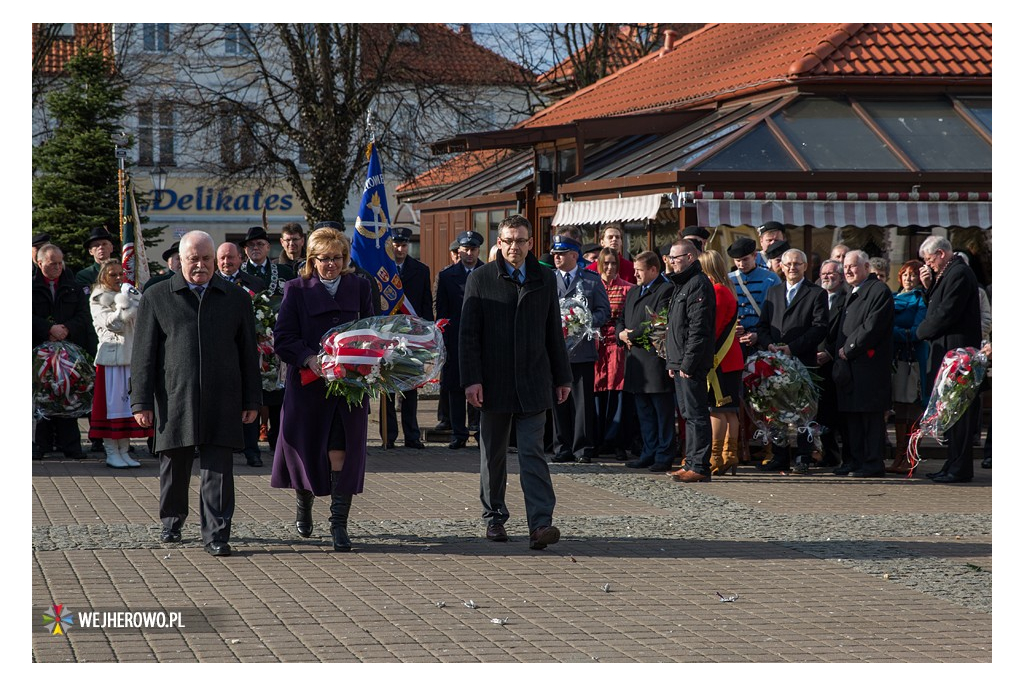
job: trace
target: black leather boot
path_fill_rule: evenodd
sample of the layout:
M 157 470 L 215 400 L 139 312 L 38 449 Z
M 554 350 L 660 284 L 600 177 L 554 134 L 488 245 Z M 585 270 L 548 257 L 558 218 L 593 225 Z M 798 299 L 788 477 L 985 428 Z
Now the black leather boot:
M 314 496 L 312 492 L 307 490 L 296 489 L 296 518 L 295 525 L 297 532 L 301 537 L 306 538 L 310 537 L 313 529 L 312 510 L 314 500 Z
M 352 493 L 339 493 L 340 477 L 340 471 L 331 471 L 332 492 L 331 497 L 330 515 L 329 519 L 334 551 L 351 551 L 351 542 L 347 533 L 347 523 L 352 501 Z

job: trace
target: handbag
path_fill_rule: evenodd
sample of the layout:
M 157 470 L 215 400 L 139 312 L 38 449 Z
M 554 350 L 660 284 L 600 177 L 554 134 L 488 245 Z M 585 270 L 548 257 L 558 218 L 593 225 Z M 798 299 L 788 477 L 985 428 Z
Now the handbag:
M 920 367 L 918 363 L 911 361 L 897 360 L 893 377 L 893 400 L 902 403 L 916 403 L 920 400 L 921 388 Z

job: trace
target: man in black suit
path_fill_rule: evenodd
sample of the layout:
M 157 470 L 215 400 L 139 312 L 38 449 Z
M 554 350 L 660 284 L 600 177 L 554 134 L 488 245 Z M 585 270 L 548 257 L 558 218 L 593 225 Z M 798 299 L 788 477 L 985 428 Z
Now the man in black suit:
M 433 320 L 433 305 L 430 285 L 431 281 L 429 267 L 408 255 L 409 242 L 413 232 L 407 227 L 395 227 L 392 232 L 392 243 L 394 251 L 394 259 L 404 295 L 411 305 L 417 317 L 428 321 Z M 401 416 L 402 429 L 406 447 L 414 449 L 424 449 L 417 418 L 418 402 L 418 394 L 416 388 L 403 393 Z M 387 435 L 386 440 L 388 448 L 394 448 L 398 434 L 398 423 L 395 407 L 395 394 L 387 394 L 381 406 L 386 412 Z
M 833 374 L 837 387 L 839 409 L 847 423 L 847 436 L 850 440 L 851 463 L 836 469 L 835 474 L 857 477 L 883 477 L 885 473 L 885 413 L 891 405 L 894 304 L 892 294 L 888 287 L 869 271 L 869 257 L 863 250 L 851 250 L 844 256 L 844 275 L 852 290 L 847 296 L 836 338 L 835 349 L 829 352 L 835 360 Z
M 469 435 L 466 419 L 466 396 L 460 370 L 460 329 L 466 284 L 470 274 L 485 264 L 479 260 L 479 251 L 484 239 L 479 233 L 468 231 L 458 236 L 459 248 L 459 261 L 446 268 L 439 274 L 436 297 L 436 320 L 449 319 L 443 335 L 449 362 L 443 366 L 441 381 L 441 401 L 447 400 L 452 432 L 452 437 L 448 446 L 451 450 L 466 447 Z
M 955 255 L 948 240 L 937 236 L 930 236 L 920 245 L 919 254 L 926 265 L 920 269 L 921 280 L 926 289 L 927 311 L 925 318 L 917 328 L 917 337 L 930 343 L 929 360 L 930 378 L 934 379 L 946 353 L 959 347 L 980 347 L 982 338 L 978 284 L 972 269 L 959 257 Z M 935 483 L 970 482 L 973 477 L 972 433 L 980 410 L 980 392 L 964 414 L 945 434 L 947 442 L 947 459 L 938 473 L 928 475 Z
M 675 455 L 672 448 L 675 423 L 673 380 L 668 376 L 665 362 L 653 348 L 648 349 L 636 342 L 647 333 L 644 324 L 650 320 L 652 314 L 667 311 L 673 287 L 661 274 L 661 257 L 650 250 L 639 254 L 633 262 L 637 286 L 627 291 L 622 314 L 616 323 L 616 332 L 619 343 L 627 348 L 623 389 L 633 395 L 640 427 L 642 449 L 639 459 L 625 463 L 630 468 L 648 468 L 656 473 L 670 470 Z
M 531 254 L 532 228 L 525 216 L 513 215 L 500 222 L 497 236 L 502 248 L 495 260 L 474 271 L 467 281 L 460 336 L 460 371 L 467 401 L 481 409 L 480 432 L 481 456 L 481 498 L 488 539 L 502 542 L 508 539 L 504 526 L 510 515 L 505 503 L 507 474 L 506 459 L 510 430 L 515 419 L 521 485 L 525 500 L 531 549 L 541 549 L 560 540 L 560 531 L 552 524 L 555 496 L 543 450 L 544 415 L 554 401 L 560 405 L 568 398 L 572 378 L 562 332 L 555 276 Z
M 264 290 L 267 286 L 260 278 L 251 275 L 241 270 L 242 257 L 238 246 L 231 242 L 225 242 L 218 247 L 216 255 L 218 276 L 228 282 L 243 288 L 249 297 Z M 259 421 L 242 425 L 244 442 L 243 452 L 248 466 L 257 468 L 263 466 L 259 445 Z
M 806 279 L 807 257 L 800 249 L 789 249 L 782 256 L 780 264 L 787 280 L 768 289 L 763 305 L 759 322 L 752 333 L 752 343 L 759 349 L 782 353 L 797 359 L 806 367 L 817 369 L 817 351 L 827 332 L 827 295 L 823 289 Z M 759 469 L 767 471 L 789 471 L 791 464 L 795 473 L 808 473 L 814 441 L 804 433 L 798 433 L 796 447 L 785 446 L 775 450 L 773 458 L 766 464 L 758 465 Z
M 836 386 L 832 376 L 833 360 L 828 351 L 834 343 L 846 296 L 846 285 L 841 261 L 830 259 L 824 262 L 820 269 L 820 284 L 827 296 L 828 318 L 828 331 L 824 340 L 818 345 L 817 360 L 819 368 L 819 386 L 821 390 L 816 421 L 825 429 L 821 435 L 822 459 L 820 466 L 827 467 L 838 467 L 842 464 L 849 464 L 851 460 L 849 456 L 849 440 L 844 437 L 845 425 L 838 412 Z M 843 444 L 841 452 L 838 441 L 841 436 Z

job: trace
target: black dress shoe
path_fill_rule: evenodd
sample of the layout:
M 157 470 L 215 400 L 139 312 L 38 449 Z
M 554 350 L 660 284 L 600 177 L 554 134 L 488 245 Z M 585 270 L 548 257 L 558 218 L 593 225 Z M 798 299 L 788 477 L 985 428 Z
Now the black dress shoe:
M 216 541 L 205 544 L 204 549 L 213 556 L 231 556 L 231 550 L 230 546 L 227 542 L 219 541 Z
M 390 442 L 386 444 L 386 449 L 396 449 L 396 443 L 394 442 Z
M 479 431 L 479 425 L 477 424 L 472 424 L 468 426 L 468 431 L 471 433 L 478 433 Z
M 586 456 L 582 456 L 584 457 L 576 457 L 575 459 L 575 463 L 586 464 L 588 464 L 592 463 L 591 458 Z
M 792 473 L 799 475 L 804 475 L 808 474 L 810 469 L 808 464 L 803 462 L 798 462 L 793 466 Z
M 161 543 L 180 543 L 182 538 L 180 531 L 172 530 L 165 530 L 161 531 L 160 540 Z
M 407 441 L 404 447 L 414 449 L 425 449 L 425 445 L 420 441 Z
M 834 475 L 842 476 L 846 476 L 850 474 L 853 470 L 852 466 L 848 465 L 843 465 L 833 470 Z
M 574 461 L 574 455 L 556 455 L 551 457 L 550 462 L 553 463 L 568 463 Z
M 531 533 L 529 548 L 536 550 L 544 549 L 551 544 L 555 544 L 560 538 L 560 532 L 558 528 L 553 526 L 542 526 Z
M 659 472 L 664 473 L 672 470 L 672 465 L 670 461 L 669 463 L 663 464 L 656 463 L 651 465 L 648 469 L 651 472 Z
M 971 481 L 971 478 L 956 477 L 948 473 L 938 474 L 932 479 L 932 482 L 944 484 L 961 483 L 966 483 Z
M 467 446 L 467 439 L 463 438 L 454 438 L 449 442 L 448 447 L 450 449 L 459 449 L 463 448 Z
M 87 455 L 81 451 L 76 451 L 78 452 L 64 453 L 65 458 L 75 460 L 83 460 L 87 458 Z
M 988 456 L 983 459 L 980 464 L 981 468 L 986 469 L 992 469 L 992 457 Z
M 439 431 L 447 431 L 451 430 L 451 426 L 450 422 L 446 421 L 440 421 L 434 426 L 434 430 Z
M 637 459 L 625 463 L 625 467 L 634 469 L 649 468 L 654 464 L 653 460 L 649 460 Z
M 615 456 L 616 460 L 620 461 L 624 461 L 628 460 L 628 455 L 625 449 L 621 448 L 616 448 L 615 452 Z
M 933 480 L 938 477 L 947 475 L 947 472 L 943 470 L 939 470 L 941 471 L 925 474 L 925 477 Z
M 883 469 L 874 471 L 858 470 L 851 471 L 849 475 L 855 478 L 873 478 L 884 477 L 887 472 Z
M 486 539 L 497 542 L 506 542 L 508 538 L 507 534 L 502 524 L 497 522 L 488 524 L 486 531 Z
M 251 459 L 247 458 L 247 465 L 251 467 L 262 467 L 263 463 L 259 456 Z

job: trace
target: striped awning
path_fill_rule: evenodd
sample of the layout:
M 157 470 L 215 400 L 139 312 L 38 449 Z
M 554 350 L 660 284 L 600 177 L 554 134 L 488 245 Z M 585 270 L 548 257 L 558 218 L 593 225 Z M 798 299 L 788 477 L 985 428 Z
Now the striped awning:
M 692 203 L 696 207 L 700 226 L 745 225 L 756 226 L 773 219 L 787 225 L 820 227 L 867 226 L 946 226 L 991 228 L 991 193 L 913 193 L 719 192 L 679 192 L 671 197 L 674 207 Z
M 614 222 L 624 222 L 655 218 L 667 195 L 657 194 L 609 199 L 585 201 L 561 201 L 552 220 L 552 226 L 562 226 L 586 224 L 600 224 Z

